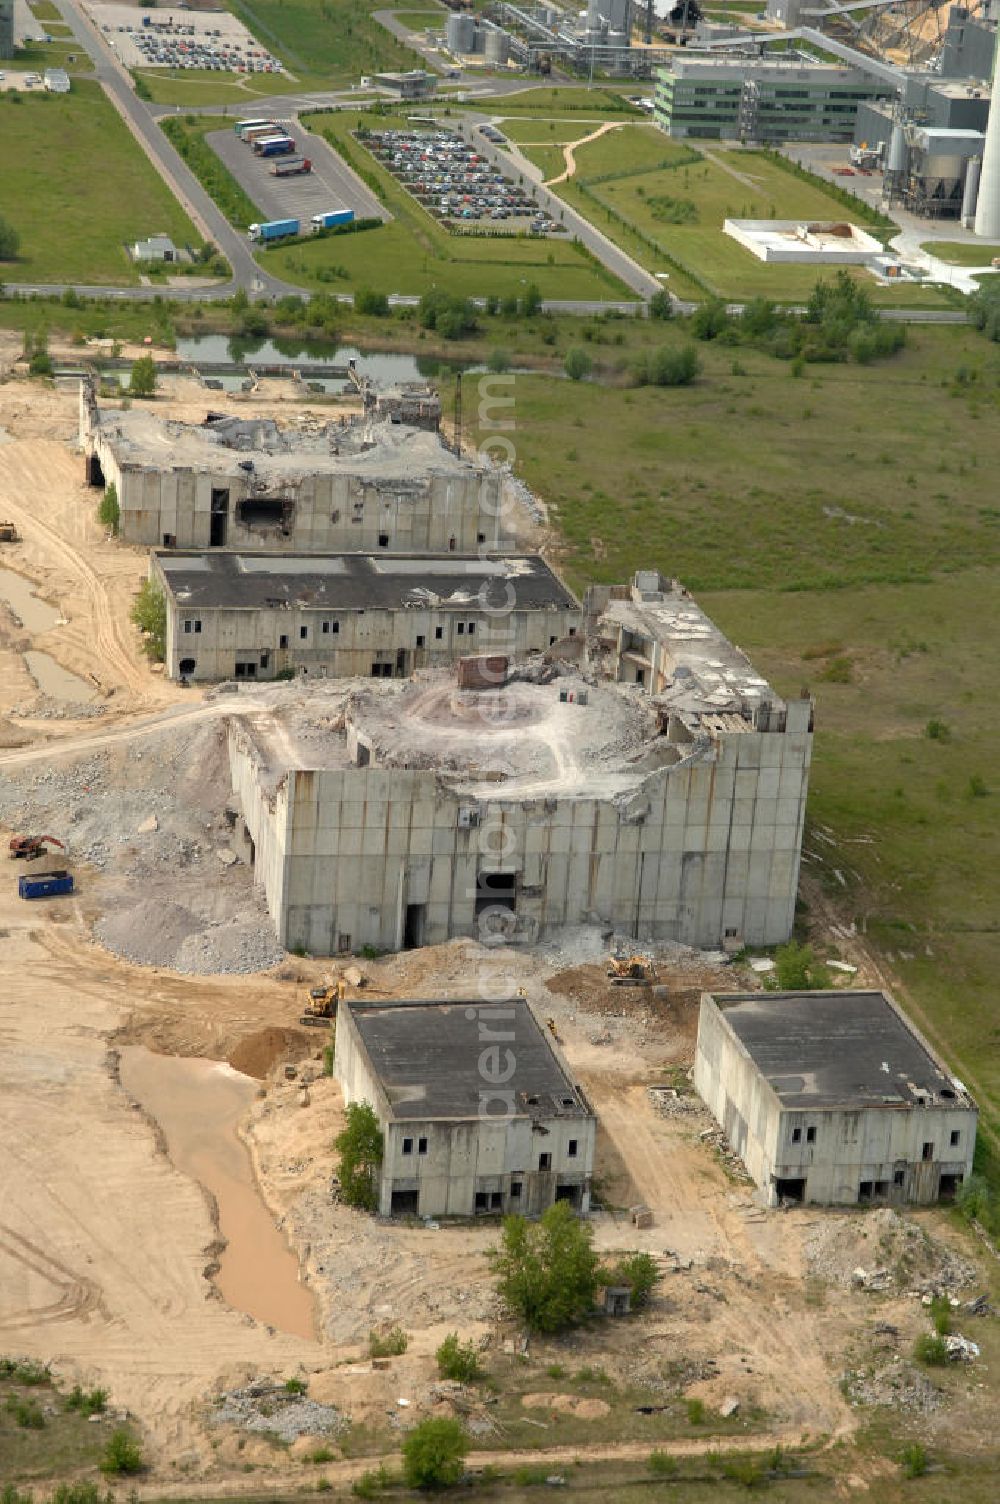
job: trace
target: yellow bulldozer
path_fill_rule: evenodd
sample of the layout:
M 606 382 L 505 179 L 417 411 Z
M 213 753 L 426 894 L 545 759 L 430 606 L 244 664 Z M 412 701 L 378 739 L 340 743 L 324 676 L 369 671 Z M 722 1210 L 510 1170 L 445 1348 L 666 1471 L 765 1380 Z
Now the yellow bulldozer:
M 343 1000 L 346 988 L 343 978 L 339 978 L 332 985 L 316 987 L 310 989 L 305 1002 L 305 1010 L 300 1019 L 300 1024 L 308 1026 L 321 1027 L 336 1018 L 339 1002 Z

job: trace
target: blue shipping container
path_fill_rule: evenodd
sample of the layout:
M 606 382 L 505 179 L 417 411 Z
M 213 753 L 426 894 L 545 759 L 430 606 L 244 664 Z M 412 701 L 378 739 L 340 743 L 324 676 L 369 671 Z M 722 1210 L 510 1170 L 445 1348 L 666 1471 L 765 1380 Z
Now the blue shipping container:
M 23 899 L 33 899 L 72 893 L 74 889 L 74 880 L 72 875 L 66 871 L 62 870 L 33 876 L 23 876 L 18 879 L 18 896 Z

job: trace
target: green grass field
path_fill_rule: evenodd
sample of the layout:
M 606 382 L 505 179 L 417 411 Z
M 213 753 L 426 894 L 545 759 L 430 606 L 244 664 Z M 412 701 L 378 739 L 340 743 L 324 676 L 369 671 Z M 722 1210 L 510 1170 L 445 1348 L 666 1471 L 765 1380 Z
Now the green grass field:
M 20 48 L 13 59 L 4 60 L 3 69 L 7 72 L 42 72 L 47 68 L 62 67 L 73 77 L 94 72 L 93 63 L 88 54 L 71 39 L 55 38 L 50 43 L 34 42 Z
M 324 87 L 356 81 L 361 74 L 420 66 L 420 57 L 373 19 L 372 11 L 380 8 L 376 0 L 299 0 L 230 0 L 230 8 L 248 27 L 289 68 L 304 87 Z
M 653 273 L 669 272 L 669 288 L 680 296 L 704 296 L 705 290 L 732 300 L 763 296 L 786 302 L 804 299 L 817 278 L 814 268 L 766 265 L 722 232 L 723 221 L 728 218 L 827 219 L 844 217 L 844 207 L 822 189 L 800 179 L 761 156 L 713 147 L 692 163 L 690 147 L 662 136 L 655 128 L 628 125 L 578 149 L 577 174 L 556 191 Z M 867 274 L 861 273 L 875 301 L 893 306 L 948 307 L 947 295 L 931 286 L 876 287 Z M 690 222 L 671 223 L 669 201 L 690 207 Z M 654 171 L 657 157 L 678 164 Z
M 141 80 L 151 102 L 197 108 L 218 105 L 231 106 L 234 117 L 273 95 L 287 94 L 290 88 L 299 89 L 299 84 L 291 85 L 286 75 L 270 74 L 236 75 L 205 70 L 155 69 L 135 69 L 132 74 L 136 80 Z M 310 87 L 320 87 L 314 81 Z
M 428 28 L 443 29 L 447 12 L 442 6 L 434 9 L 399 11 L 394 12 L 394 20 L 414 31 L 421 31 Z
M 305 124 L 335 142 L 346 142 L 352 164 L 376 176 L 383 198 L 395 217 L 391 223 L 361 234 L 291 245 L 265 253 L 267 269 L 300 285 L 344 291 L 367 286 L 386 293 L 420 294 L 436 285 L 462 295 L 519 296 L 530 282 L 538 285 L 543 297 L 594 300 L 626 297 L 625 288 L 570 241 L 498 236 L 489 238 L 451 234 L 432 218 L 349 133 L 361 122 L 390 127 L 401 119 L 340 113 L 305 117 Z
M 5 210 L 22 237 L 19 260 L 3 265 L 3 277 L 11 282 L 138 283 L 139 277 L 124 249 L 126 243 L 161 231 L 171 235 L 178 244 L 200 244 L 200 237 L 98 86 L 91 82 L 77 81 L 69 95 L 30 94 L 13 106 L 9 96 L 0 97 L 0 138 L 3 142 Z M 98 159 L 103 167 L 99 174 L 88 169 Z
M 606 119 L 617 118 L 610 116 L 580 117 L 567 119 L 563 117 L 553 118 L 522 116 L 501 120 L 499 127 L 510 141 L 521 143 L 542 143 L 547 146 L 574 142 L 598 127 Z
M 612 87 L 600 87 L 567 86 L 563 87 L 528 87 L 523 91 L 504 95 L 496 104 L 505 113 L 527 111 L 539 116 L 555 116 L 567 113 L 581 113 L 593 117 L 605 114 L 640 116 L 640 109 L 628 103 L 624 93 Z
M 994 480 L 1000 463 L 1000 350 L 965 329 L 921 327 L 902 354 L 880 365 L 808 367 L 803 380 L 765 355 L 699 345 L 704 375 L 693 388 L 627 390 L 518 375 L 515 385 L 517 469 L 549 502 L 564 542 L 563 567 L 573 586 L 626 579 L 640 565 L 678 576 L 784 693 L 809 685 L 818 702 L 808 820 L 830 827 L 835 847 L 807 834 L 805 874 L 867 936 L 902 996 L 982 1104 L 986 1129 L 1000 1126 L 1000 1032 L 995 1003 L 1000 947 L 995 898 L 1000 778 L 995 750 L 1000 730 L 991 647 L 1000 629 L 1000 516 Z M 615 347 L 594 346 L 594 356 L 614 362 Z M 668 343 L 684 336 L 669 327 L 657 336 Z M 935 719 L 945 723 L 943 736 L 926 734 Z M 734 352 L 746 375 L 732 375 Z

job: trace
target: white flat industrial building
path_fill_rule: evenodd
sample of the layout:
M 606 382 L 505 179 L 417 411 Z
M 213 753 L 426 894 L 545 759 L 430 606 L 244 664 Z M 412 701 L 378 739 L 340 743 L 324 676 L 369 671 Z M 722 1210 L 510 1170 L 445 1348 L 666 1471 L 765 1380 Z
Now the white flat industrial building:
M 741 220 L 726 218 L 723 225 L 724 232 L 762 261 L 769 263 L 828 265 L 866 265 L 885 255 L 881 242 L 855 225 L 847 222 L 807 222 L 768 220 Z

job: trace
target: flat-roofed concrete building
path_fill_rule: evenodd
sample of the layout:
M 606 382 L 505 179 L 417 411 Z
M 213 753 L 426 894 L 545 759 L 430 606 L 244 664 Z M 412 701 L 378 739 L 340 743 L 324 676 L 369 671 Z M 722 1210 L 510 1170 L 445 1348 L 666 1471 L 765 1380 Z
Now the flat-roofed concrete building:
M 510 515 L 502 509 L 502 469 L 456 456 L 435 433 L 389 421 L 362 420 L 321 423 L 311 416 L 281 426 L 272 418 L 248 418 L 209 414 L 201 424 L 172 421 L 138 407 L 99 409 L 91 382 L 81 382 L 81 440 L 90 485 L 115 485 L 120 510 L 119 535 L 126 542 L 153 547 L 191 549 L 225 548 L 295 554 L 346 551 L 446 552 L 509 551 L 515 546 L 506 536 Z
M 972 1171 L 978 1113 L 968 1091 L 947 1070 L 889 995 L 875 990 L 702 994 L 693 1082 L 771 1206 L 782 1200 L 831 1204 L 882 1202 L 924 1204 L 951 1198 Z
M 655 122 L 672 137 L 698 139 L 737 139 L 749 142 L 814 141 L 849 141 L 853 135 L 859 104 L 880 97 L 890 97 L 894 91 L 889 85 L 858 70 L 817 61 L 809 64 L 797 59 L 729 57 L 709 52 L 698 55 L 673 54 L 668 65 L 658 70 L 654 109 Z
M 384 1153 L 380 1171 L 378 1209 L 382 1215 L 461 1216 L 519 1213 L 534 1217 L 558 1200 L 567 1200 L 581 1213 L 589 1209 L 596 1131 L 595 1113 L 524 998 L 500 1002 L 467 1000 L 370 1002 L 355 999 L 340 1003 L 335 1066 L 347 1103 L 366 1102 L 374 1108 L 384 1135 Z
M 539 556 L 468 557 L 450 553 L 429 555 L 367 554 L 303 555 L 155 551 L 151 557 L 150 577 L 163 588 L 167 605 L 166 663 L 169 676 L 199 680 L 270 679 L 289 670 L 332 677 L 406 677 L 415 670 L 488 650 L 496 621 L 504 621 L 504 655 L 522 658 L 578 631 L 582 621 L 580 605 Z

